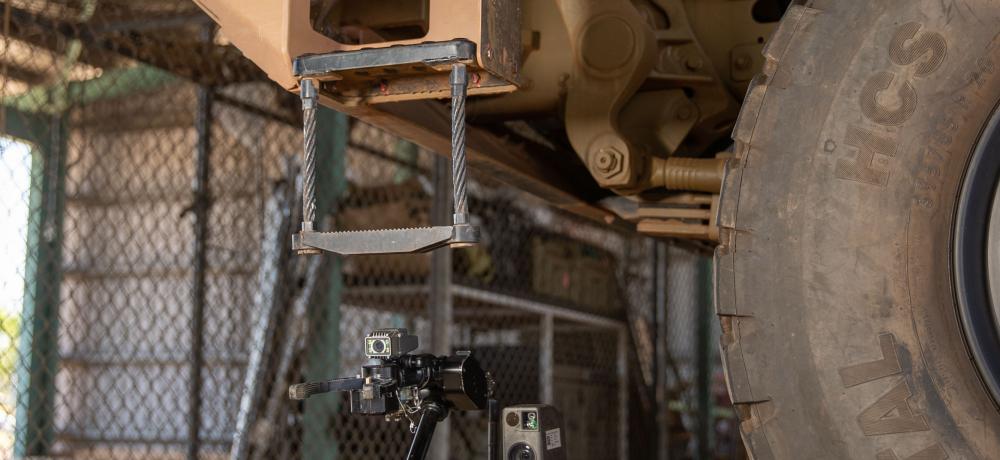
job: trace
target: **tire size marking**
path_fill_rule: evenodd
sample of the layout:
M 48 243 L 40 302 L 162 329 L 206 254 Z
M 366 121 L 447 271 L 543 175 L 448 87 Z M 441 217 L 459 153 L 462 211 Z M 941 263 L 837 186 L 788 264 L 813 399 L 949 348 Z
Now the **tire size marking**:
M 993 81 L 996 71 L 995 59 L 990 56 L 982 56 L 975 61 L 975 69 L 965 76 L 967 83 L 965 91 L 954 94 L 933 121 L 927 140 L 918 155 L 920 159 L 914 180 L 914 196 L 913 201 L 917 206 L 927 209 L 934 209 L 938 203 L 938 194 L 942 184 L 943 172 L 950 164 L 950 148 L 959 124 L 969 111 L 973 101 L 986 99 L 992 96 L 980 93 L 986 85 Z M 993 49 L 1000 38 L 999 35 L 988 49 Z
M 896 344 L 893 334 L 886 333 L 879 336 L 879 342 L 883 358 L 879 360 L 853 365 L 838 370 L 845 388 L 849 388 L 885 377 L 898 374 L 902 372 L 900 363 L 896 351 Z
M 908 401 L 913 395 L 905 380 L 900 380 L 895 386 L 864 410 L 858 417 L 858 422 L 863 433 L 868 436 L 876 436 L 903 433 L 927 431 L 931 428 L 924 417 L 913 410 Z
M 888 170 L 877 169 L 874 165 L 876 154 L 886 157 L 894 157 L 896 150 L 895 139 L 880 136 L 875 132 L 853 125 L 848 125 L 845 142 L 848 145 L 858 150 L 856 155 L 852 160 L 842 159 L 838 160 L 835 173 L 838 178 L 857 181 L 874 185 L 886 185 L 888 181 Z
M 909 404 L 914 393 L 905 378 L 895 378 L 896 382 L 876 400 L 861 411 L 857 418 L 857 422 L 862 432 L 867 436 L 877 436 L 930 431 L 929 424 L 924 416 Z M 890 333 L 882 333 L 878 338 L 881 355 L 877 360 L 850 365 L 838 370 L 844 388 L 852 388 L 864 384 L 891 378 L 904 373 L 897 350 L 897 345 L 894 335 Z M 905 460 L 944 460 L 948 458 L 947 453 L 939 443 L 935 443 L 909 456 Z M 884 450 L 877 454 L 876 460 L 900 460 L 893 450 Z
M 943 36 L 935 32 L 923 30 L 923 24 L 913 22 L 901 25 L 892 37 L 888 51 L 889 59 L 894 65 L 909 69 L 912 78 L 889 70 L 876 71 L 862 86 L 858 100 L 863 117 L 880 127 L 894 127 L 902 125 L 912 117 L 918 106 L 919 99 L 911 79 L 929 76 L 940 67 L 946 57 L 948 46 Z M 835 178 L 884 187 L 888 182 L 890 172 L 888 166 L 878 164 L 887 163 L 895 154 L 895 140 L 879 134 L 872 129 L 850 124 L 847 129 L 843 143 L 852 147 L 857 152 L 853 158 L 840 158 L 836 163 Z M 886 99 L 895 101 L 887 104 Z
M 944 460 L 948 459 L 948 453 L 938 444 L 934 444 L 904 459 L 905 460 Z M 877 460 L 900 460 L 893 450 L 887 450 L 878 453 L 876 459 Z

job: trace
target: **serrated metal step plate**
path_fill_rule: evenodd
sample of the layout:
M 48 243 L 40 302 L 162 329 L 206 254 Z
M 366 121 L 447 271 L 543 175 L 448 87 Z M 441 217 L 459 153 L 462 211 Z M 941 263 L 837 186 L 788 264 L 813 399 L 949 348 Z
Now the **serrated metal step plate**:
M 293 249 L 298 250 L 318 249 L 343 255 L 420 253 L 446 246 L 468 245 L 478 242 L 479 236 L 478 228 L 470 225 L 457 225 L 414 228 L 329 232 L 301 232 L 293 237 Z

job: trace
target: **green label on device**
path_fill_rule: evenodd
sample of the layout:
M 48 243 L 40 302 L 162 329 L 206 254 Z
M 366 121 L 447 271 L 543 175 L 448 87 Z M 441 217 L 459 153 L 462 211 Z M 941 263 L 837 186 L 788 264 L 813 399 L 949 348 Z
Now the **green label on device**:
M 538 415 L 537 411 L 526 411 L 522 413 L 522 429 L 527 430 L 534 431 L 538 431 L 539 428 Z

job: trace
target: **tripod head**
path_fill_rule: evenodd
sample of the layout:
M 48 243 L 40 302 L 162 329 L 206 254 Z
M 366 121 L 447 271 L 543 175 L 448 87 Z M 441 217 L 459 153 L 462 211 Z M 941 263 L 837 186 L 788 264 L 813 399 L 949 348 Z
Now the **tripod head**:
M 405 417 L 409 422 L 414 436 L 407 459 L 422 459 L 425 453 L 437 422 L 445 419 L 451 410 L 467 411 L 485 409 L 492 390 L 492 380 L 468 351 L 460 351 L 450 356 L 436 356 L 428 354 L 409 354 L 418 347 L 418 338 L 402 328 L 375 329 L 365 337 L 364 348 L 368 360 L 362 367 L 361 373 L 354 377 L 292 385 L 289 389 L 290 399 L 302 400 L 318 394 L 330 392 L 349 392 L 351 414 L 382 415 L 388 420 L 397 421 Z

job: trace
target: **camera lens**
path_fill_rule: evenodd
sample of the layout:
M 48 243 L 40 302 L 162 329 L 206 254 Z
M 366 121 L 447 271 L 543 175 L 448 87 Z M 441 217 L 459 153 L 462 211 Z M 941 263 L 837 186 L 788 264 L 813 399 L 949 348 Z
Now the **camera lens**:
M 385 352 L 386 348 L 386 342 L 383 340 L 377 340 L 372 342 L 372 350 L 376 353 L 381 353 Z
M 535 455 L 533 449 L 527 444 L 522 442 L 512 445 L 508 451 L 507 460 L 535 460 Z

